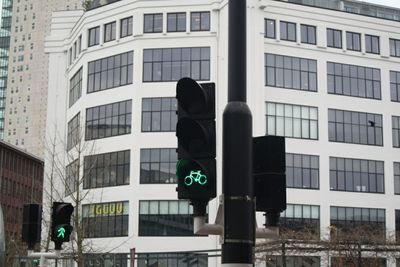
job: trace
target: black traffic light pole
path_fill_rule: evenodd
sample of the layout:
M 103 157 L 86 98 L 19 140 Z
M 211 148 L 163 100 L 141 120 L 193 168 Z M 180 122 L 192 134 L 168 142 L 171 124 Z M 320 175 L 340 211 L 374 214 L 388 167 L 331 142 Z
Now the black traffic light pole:
M 229 266 L 242 267 L 253 266 L 253 254 L 255 238 L 255 210 L 253 189 L 252 168 L 252 117 L 251 112 L 246 102 L 246 0 L 229 0 L 229 42 L 228 61 L 229 65 L 228 70 L 228 103 L 224 111 L 223 118 L 223 183 L 224 205 L 224 238 L 222 246 L 222 264 L 227 267 Z

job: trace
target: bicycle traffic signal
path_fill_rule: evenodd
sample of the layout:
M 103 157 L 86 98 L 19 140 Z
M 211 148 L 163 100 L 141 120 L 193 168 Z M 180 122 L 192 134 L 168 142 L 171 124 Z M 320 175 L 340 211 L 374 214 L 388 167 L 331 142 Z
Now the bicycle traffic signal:
M 60 250 L 63 242 L 70 242 L 70 236 L 72 232 L 73 228 L 70 223 L 72 214 L 74 209 L 70 203 L 58 202 L 53 202 L 52 213 L 51 236 L 51 240 L 55 242 L 55 249 Z
M 23 214 L 22 237 L 22 241 L 28 244 L 28 249 L 33 250 L 35 244 L 40 242 L 41 238 L 41 230 L 42 210 L 41 205 L 37 204 L 25 204 L 23 207 Z
M 216 196 L 216 159 L 215 106 L 215 83 L 207 83 L 199 84 L 191 78 L 183 78 L 178 81 L 176 89 L 176 96 L 178 103 L 178 118 L 176 130 L 176 134 L 178 141 L 178 160 L 176 173 L 178 178 L 178 185 L 177 189 L 178 195 L 178 199 L 189 199 L 195 201 L 207 202 Z

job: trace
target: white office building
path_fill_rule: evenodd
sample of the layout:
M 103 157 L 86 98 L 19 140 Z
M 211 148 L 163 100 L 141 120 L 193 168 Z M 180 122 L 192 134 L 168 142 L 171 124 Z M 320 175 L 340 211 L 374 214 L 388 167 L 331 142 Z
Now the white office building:
M 221 194 L 222 132 L 222 114 L 227 101 L 228 46 L 228 0 L 121 0 L 87 11 L 61 11 L 53 13 L 50 35 L 46 39 L 45 49 L 49 55 L 47 131 L 46 139 L 58 137 L 64 145 L 64 164 L 69 172 L 81 162 L 81 174 L 86 173 L 80 188 L 88 196 L 83 200 L 82 217 L 87 226 L 84 234 L 95 249 L 85 260 L 86 266 L 97 266 L 96 257 L 105 252 L 113 253 L 114 266 L 127 266 L 133 248 L 138 258 L 135 266 L 220 266 L 220 257 L 209 257 L 205 254 L 176 254 L 171 252 L 220 249 L 218 236 L 202 237 L 192 235 L 193 224 L 188 201 L 177 201 L 175 168 L 177 139 L 175 135 L 176 109 L 175 89 L 177 80 L 188 75 L 199 82 L 212 82 L 216 83 L 218 194 Z M 253 136 L 275 135 L 286 136 L 287 168 L 287 209 L 281 224 L 288 226 L 307 224 L 321 237 L 329 237 L 331 230 L 361 224 L 372 225 L 388 237 L 400 227 L 400 10 L 348 0 L 336 1 L 301 1 L 247 0 L 247 102 L 253 114 Z M 287 266 L 339 266 L 324 253 L 306 257 L 288 257 Z M 215 198 L 208 206 L 209 222 L 214 222 L 219 202 Z M 374 255 L 383 258 L 381 266 L 399 267 L 399 258 Z M 272 257 L 260 266 L 282 266 Z M 91 148 L 78 153 L 75 148 L 80 142 Z M 77 190 L 75 186 L 67 186 L 67 195 Z M 262 225 L 264 219 L 259 215 L 258 226 Z

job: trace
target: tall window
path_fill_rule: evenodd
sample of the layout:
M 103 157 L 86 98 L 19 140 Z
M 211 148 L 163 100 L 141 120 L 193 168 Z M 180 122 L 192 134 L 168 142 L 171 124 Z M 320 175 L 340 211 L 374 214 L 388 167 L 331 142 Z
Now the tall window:
M 285 255 L 284 257 L 280 256 L 270 256 L 270 255 L 265 259 L 266 267 L 279 267 L 283 266 L 292 267 L 300 266 L 309 267 L 320 267 L 320 257 L 312 256 L 287 256 Z M 285 261 L 285 264 L 282 262 Z
M 82 68 L 83 70 L 82 66 L 74 75 L 70 80 L 69 97 L 69 107 L 70 107 L 81 97 L 82 85 Z
M 315 189 L 319 189 L 319 156 L 286 153 L 286 186 L 289 188 Z
M 304 106 L 288 104 L 277 103 L 267 102 L 267 135 L 273 135 L 282 136 L 295 138 L 310 139 L 318 139 L 318 111 L 316 107 Z
M 88 67 L 88 86 L 87 90 L 89 94 L 90 93 L 125 85 L 132 84 L 133 80 L 133 51 L 128 52 L 89 62 Z
M 144 33 L 161 33 L 163 29 L 163 14 L 161 13 L 157 13 L 159 14 L 144 14 Z
M 193 236 L 193 220 L 192 216 L 193 210 L 188 201 L 168 200 L 148 200 L 146 201 L 139 201 L 139 236 Z
M 83 188 L 86 189 L 103 187 L 125 185 L 129 184 L 130 174 L 130 149 L 125 151 L 121 151 L 87 156 L 84 157 L 84 177 Z
M 336 142 L 340 142 L 358 144 L 382 146 L 383 142 L 382 115 L 378 114 L 359 112 L 330 109 L 328 110 L 329 132 L 329 141 Z
M 80 175 L 79 172 L 79 159 L 76 159 L 68 165 L 66 166 L 65 183 L 65 196 L 67 196 L 71 194 L 77 190 L 77 183 L 79 184 Z
M 128 267 L 128 254 L 116 254 L 112 253 L 98 254 L 89 254 L 85 253 L 84 256 L 84 266 L 98 267 L 109 266 Z M 64 266 L 68 266 L 70 265 L 66 265 Z
M 400 162 L 394 162 L 393 166 L 394 168 L 394 193 L 396 194 L 400 194 Z M 400 231 L 400 228 L 399 229 Z
M 393 143 L 393 147 L 398 148 L 400 148 L 400 116 L 392 116 L 392 129 Z
M 150 149 L 140 149 L 140 184 L 155 183 L 177 183 L 176 170 L 177 156 L 176 149 L 172 148 L 154 148 Z
M 361 34 L 359 33 L 350 32 L 346 32 L 346 36 L 347 50 L 360 51 L 361 51 Z
M 128 236 L 129 223 L 129 204 L 128 200 L 123 202 L 97 203 L 96 204 L 82 205 L 82 215 L 83 233 L 84 237 L 90 238 L 111 237 Z
M 316 27 L 314 26 L 309 25 L 301 24 L 301 42 L 303 43 L 312 44 L 316 44 Z
M 327 64 L 327 79 L 328 93 L 350 96 L 374 99 L 381 99 L 381 80 L 380 69 L 345 64 L 329 62 Z
M 100 37 L 100 26 L 99 26 L 89 29 L 88 40 L 88 47 L 89 47 L 100 44 L 99 43 Z
M 395 210 L 395 222 L 396 236 L 396 240 L 399 240 L 400 238 L 400 210 Z M 399 264 L 399 259 L 398 262 Z
M 337 48 L 342 48 L 342 32 L 341 30 L 331 29 L 328 28 L 327 31 L 327 45 L 328 47 Z
M 184 267 L 208 267 L 208 255 L 203 253 L 196 253 L 190 252 L 188 253 L 137 253 L 137 261 L 138 267 L 158 266 L 167 267 L 177 267 L 175 266 Z
M 342 158 L 330 157 L 330 189 L 336 191 L 362 192 L 375 193 L 384 193 L 384 161 L 378 161 L 358 159 Z
M 283 40 L 291 41 L 295 42 L 296 40 L 296 24 L 294 23 L 282 21 L 280 21 L 280 39 Z
M 270 54 L 265 54 L 265 64 L 266 86 L 280 87 L 283 88 L 293 89 L 309 91 L 317 91 L 317 61 L 310 59 L 286 56 Z
M 390 71 L 390 83 L 391 97 L 391 101 L 394 102 L 400 102 L 400 72 L 392 71 Z
M 177 107 L 177 103 L 175 98 L 169 97 L 163 98 L 142 98 L 142 132 L 171 132 L 175 131 L 177 119 L 176 113 Z
M 287 204 L 286 210 L 282 213 L 279 221 L 279 225 L 283 235 L 287 235 L 293 238 L 296 236 L 290 236 L 297 232 L 298 234 L 302 232 L 309 232 L 313 234 L 313 235 L 307 238 L 318 238 L 320 229 L 320 215 L 319 206 L 311 205 L 291 204 Z
M 191 31 L 209 31 L 210 29 L 210 12 L 206 11 L 208 12 L 191 12 Z
M 115 21 L 104 25 L 104 42 L 106 42 L 111 41 L 116 39 L 116 23 Z
M 186 30 L 186 14 L 185 12 L 181 12 L 179 13 L 168 13 L 167 16 L 167 31 L 170 32 L 185 32 Z
M 86 131 L 85 140 L 91 140 L 131 133 L 131 119 L 132 101 L 130 100 L 119 102 L 95 107 L 86 109 Z
M 190 77 L 198 81 L 206 80 L 210 79 L 210 47 L 199 47 L 195 48 L 175 48 L 153 49 L 144 49 L 143 62 L 143 82 L 165 82 L 176 81 L 183 77 Z
M 79 143 L 81 141 L 80 138 L 80 113 L 79 113 L 73 117 L 68 123 L 67 138 L 67 150 L 69 150 Z
M 126 17 L 128 18 L 121 19 L 120 24 L 120 38 L 125 38 L 123 37 L 131 36 L 133 32 L 133 17 Z
M 396 57 L 400 57 L 400 40 L 394 39 L 389 39 L 390 41 L 390 56 Z
M 375 36 L 366 34 L 365 36 L 366 52 L 367 53 L 378 54 L 380 53 L 379 36 Z
M 272 19 L 266 19 L 264 20 L 265 24 L 265 36 L 266 38 L 270 38 L 275 39 L 276 37 L 276 21 Z

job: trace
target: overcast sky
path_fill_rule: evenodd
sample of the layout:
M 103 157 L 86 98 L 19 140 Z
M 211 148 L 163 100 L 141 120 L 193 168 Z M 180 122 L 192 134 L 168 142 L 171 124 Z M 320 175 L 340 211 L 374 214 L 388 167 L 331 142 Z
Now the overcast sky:
M 362 0 L 365 2 L 369 2 L 377 4 L 389 6 L 393 7 L 400 8 L 400 0 Z

